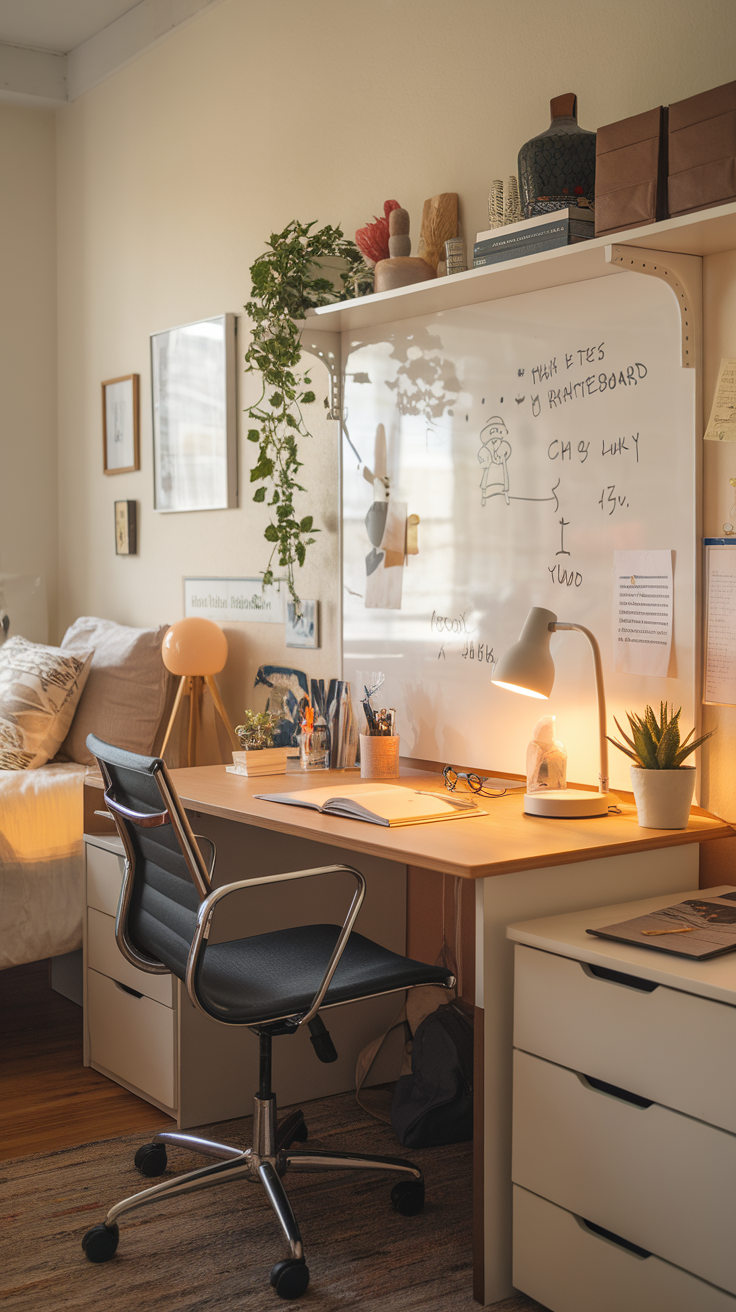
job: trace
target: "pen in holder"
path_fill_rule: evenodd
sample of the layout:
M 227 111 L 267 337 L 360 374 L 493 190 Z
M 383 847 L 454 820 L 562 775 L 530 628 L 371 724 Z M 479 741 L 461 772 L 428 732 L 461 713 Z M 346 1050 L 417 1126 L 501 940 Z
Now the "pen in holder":
M 395 733 L 396 712 L 393 708 L 376 711 L 372 706 L 371 699 L 384 683 L 384 674 L 373 675 L 372 687 L 364 686 L 365 697 L 361 703 L 365 712 L 367 733 L 360 735 L 360 749 L 361 779 L 380 779 L 399 777 L 399 735 Z
M 360 766 L 362 779 L 385 779 L 399 777 L 399 735 L 385 735 L 377 736 L 360 734 Z

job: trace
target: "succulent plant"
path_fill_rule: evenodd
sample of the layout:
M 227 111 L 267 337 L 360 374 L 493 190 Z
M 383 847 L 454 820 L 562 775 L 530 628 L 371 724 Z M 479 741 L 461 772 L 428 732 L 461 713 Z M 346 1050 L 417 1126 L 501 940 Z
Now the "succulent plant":
M 235 732 L 244 750 L 258 750 L 273 747 L 274 733 L 280 717 L 275 714 L 267 712 L 257 713 L 250 710 L 244 710 L 244 724 L 237 726 Z
M 637 768 L 651 770 L 670 770 L 679 768 L 687 757 L 712 735 L 714 730 L 691 742 L 694 728 L 681 743 L 679 721 L 682 707 L 675 711 L 669 708 L 667 702 L 661 702 L 659 721 L 651 706 L 647 706 L 643 717 L 627 711 L 632 737 L 628 736 L 614 716 L 615 724 L 626 744 L 608 736 L 608 741 L 631 758 Z

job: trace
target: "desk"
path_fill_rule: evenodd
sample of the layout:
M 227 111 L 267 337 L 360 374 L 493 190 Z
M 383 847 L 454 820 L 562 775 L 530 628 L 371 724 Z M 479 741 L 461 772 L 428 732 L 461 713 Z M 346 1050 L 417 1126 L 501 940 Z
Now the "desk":
M 257 800 L 256 795 L 358 780 L 354 772 L 331 772 L 318 778 L 293 775 L 253 780 L 228 774 L 223 766 L 173 770 L 174 783 L 187 810 L 337 849 L 334 857 L 359 864 L 360 854 L 388 859 L 414 870 L 448 873 L 475 882 L 475 1085 L 476 1123 L 474 1164 L 474 1293 L 479 1303 L 493 1303 L 511 1294 L 511 1125 L 513 957 L 505 926 L 514 921 L 684 891 L 698 885 L 698 843 L 734 835 L 730 825 L 696 809 L 685 831 L 640 830 L 633 803 L 621 802 L 622 814 L 588 820 L 554 820 L 525 816 L 520 793 L 487 801 L 488 816 L 392 829 L 322 815 L 314 811 Z M 407 787 L 438 788 L 437 776 L 408 772 L 398 782 Z

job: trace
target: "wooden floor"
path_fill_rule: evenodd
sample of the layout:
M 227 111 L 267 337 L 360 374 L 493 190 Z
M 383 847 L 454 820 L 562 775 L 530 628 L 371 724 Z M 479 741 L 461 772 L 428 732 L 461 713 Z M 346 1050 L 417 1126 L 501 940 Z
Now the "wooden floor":
M 95 1142 L 115 1136 L 159 1129 L 172 1122 L 157 1109 L 91 1069 L 82 1066 L 82 1009 L 50 988 L 47 961 L 0 971 L 0 1160 Z

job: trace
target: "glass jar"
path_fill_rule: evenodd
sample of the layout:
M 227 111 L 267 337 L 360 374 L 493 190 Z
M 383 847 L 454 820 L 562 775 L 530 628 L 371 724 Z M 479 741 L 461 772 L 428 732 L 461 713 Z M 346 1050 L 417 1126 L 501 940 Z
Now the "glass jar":
M 330 763 L 329 756 L 330 742 L 329 729 L 323 721 L 317 723 L 310 729 L 303 725 L 299 745 L 300 763 L 302 770 L 324 770 L 329 768 Z

